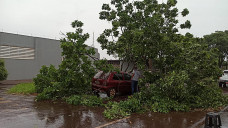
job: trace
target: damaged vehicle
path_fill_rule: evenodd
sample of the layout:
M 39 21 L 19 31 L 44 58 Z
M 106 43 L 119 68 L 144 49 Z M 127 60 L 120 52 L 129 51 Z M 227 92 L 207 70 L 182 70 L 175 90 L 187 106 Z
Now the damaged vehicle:
M 123 94 L 130 93 L 131 91 L 131 80 L 132 76 L 130 74 L 123 72 L 113 72 L 105 73 L 102 71 L 100 71 L 93 77 L 92 82 L 92 91 L 96 94 L 98 94 L 100 92 L 108 93 L 106 94 L 110 97 L 115 97 L 118 92 L 119 95 L 119 93 Z

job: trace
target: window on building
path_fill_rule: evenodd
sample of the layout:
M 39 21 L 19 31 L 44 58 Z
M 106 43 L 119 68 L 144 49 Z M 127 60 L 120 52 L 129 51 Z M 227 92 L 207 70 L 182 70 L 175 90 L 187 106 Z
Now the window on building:
M 4 58 L 17 59 L 34 59 L 35 54 L 35 50 L 33 48 L 21 47 L 14 46 L 4 45 L 0 45 L 0 58 Z

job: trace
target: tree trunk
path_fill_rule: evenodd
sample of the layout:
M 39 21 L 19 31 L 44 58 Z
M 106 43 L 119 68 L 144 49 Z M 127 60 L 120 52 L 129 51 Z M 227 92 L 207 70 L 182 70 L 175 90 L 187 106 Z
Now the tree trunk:
M 124 62 L 124 61 L 122 61 L 121 67 L 120 71 L 124 71 L 122 70 Z M 120 60 L 120 62 L 121 62 L 121 61 Z
M 126 73 L 129 67 L 129 61 L 127 67 L 125 70 Z

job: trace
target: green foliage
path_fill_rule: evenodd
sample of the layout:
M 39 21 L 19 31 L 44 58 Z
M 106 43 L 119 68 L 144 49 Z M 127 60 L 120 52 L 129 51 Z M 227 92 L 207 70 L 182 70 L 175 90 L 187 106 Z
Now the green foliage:
M 157 81 L 158 85 L 156 86 L 159 86 L 161 90 L 165 97 L 170 97 L 168 98 L 173 99 L 177 101 L 182 101 L 186 99 L 188 89 L 187 88 L 187 83 L 189 80 L 188 74 L 187 73 L 183 71 L 181 72 L 176 72 L 174 71 L 168 74 L 163 78 Z
M 8 75 L 7 71 L 5 67 L 4 61 L 0 59 L 0 81 L 5 80 L 6 80 L 6 79 Z
M 187 8 L 186 8 L 181 12 L 182 16 L 185 16 L 189 14 L 189 12 Z
M 134 62 L 138 67 L 144 71 L 144 77 L 139 83 L 142 87 L 141 92 L 135 94 L 124 101 L 116 102 L 107 102 L 104 114 L 108 119 L 119 118 L 127 116 L 134 112 L 148 111 L 161 112 L 166 113 L 172 111 L 187 111 L 196 108 L 213 108 L 225 105 L 228 103 L 227 97 L 223 96 L 221 91 L 214 82 L 221 75 L 221 71 L 217 65 L 218 50 L 210 45 L 205 44 L 200 38 L 196 38 L 191 34 L 187 32 L 185 36 L 177 34 L 179 28 L 190 28 L 191 24 L 189 20 L 177 27 L 178 22 L 177 18 L 180 13 L 176 8 L 177 0 L 169 0 L 165 3 L 159 4 L 157 0 L 146 0 L 129 2 L 129 0 L 112 0 L 111 5 L 104 4 L 100 13 L 100 19 L 108 21 L 112 23 L 112 29 L 105 29 L 97 40 L 101 45 L 102 49 L 107 49 L 108 54 L 117 54 L 120 59 L 129 62 Z M 79 21 L 74 21 L 71 26 L 75 28 L 75 32 L 68 32 L 65 37 L 61 41 L 62 54 L 64 58 L 63 62 L 59 65 L 59 69 L 43 67 L 35 80 L 36 90 L 41 93 L 37 96 L 37 100 L 52 99 L 67 97 L 66 101 L 71 104 L 77 105 L 98 106 L 103 106 L 103 100 L 94 96 L 84 95 L 89 92 L 91 79 L 94 76 L 95 68 L 108 72 L 114 68 L 107 64 L 106 60 L 92 62 L 89 58 L 96 60 L 93 56 L 95 52 L 93 48 L 88 48 L 84 43 L 89 37 L 88 33 L 84 34 L 82 29 L 83 23 Z M 184 9 L 181 13 L 183 17 L 189 14 L 188 10 Z M 151 69 L 149 65 L 153 66 Z
M 228 101 L 228 97 L 223 94 L 221 89 L 217 86 L 217 82 L 213 84 L 210 84 L 212 85 L 202 87 L 202 89 L 198 90 L 198 95 L 193 95 L 189 98 L 191 98 L 191 102 L 190 106 L 193 108 L 217 108 L 222 106 L 227 105 Z
M 217 48 L 218 50 L 217 55 L 219 56 L 218 59 L 218 63 L 219 61 L 218 65 L 221 69 L 222 65 L 222 64 L 227 56 L 228 56 L 228 30 L 223 31 L 225 32 L 221 31 L 216 31 L 216 32 L 209 35 L 205 35 L 204 37 L 204 41 L 208 44 L 210 48 Z
M 147 106 L 149 109 L 150 110 L 154 112 L 158 112 L 167 113 L 171 111 L 188 111 L 189 109 L 189 107 L 187 105 L 178 103 L 176 100 L 174 100 L 166 98 L 167 99 L 163 98 L 158 101 L 160 102 L 155 102 L 152 104 Z
M 108 104 L 106 104 L 106 108 L 108 108 L 102 113 L 106 116 L 105 117 L 110 119 L 119 118 L 125 117 L 129 115 L 130 115 L 129 111 L 126 109 L 120 106 L 119 103 L 115 102 L 108 102 Z
M 154 58 L 157 59 L 168 54 L 164 54 L 165 50 L 169 48 L 170 43 L 174 40 L 175 35 L 178 31 L 178 27 L 183 29 L 192 27 L 190 21 L 187 21 L 179 27 L 177 18 L 179 13 L 178 9 L 176 8 L 177 0 L 168 0 L 167 3 L 163 3 L 159 4 L 157 0 L 149 0 L 135 1 L 131 2 L 128 0 L 121 1 L 119 0 L 112 0 L 110 5 L 108 4 L 103 4 L 102 9 L 100 13 L 100 20 L 106 20 L 112 23 L 112 29 L 105 29 L 97 40 L 101 45 L 102 49 L 107 49 L 107 54 L 118 54 L 119 59 L 129 62 L 137 62 L 137 64 L 145 65 L 149 60 Z M 185 9 L 180 13 L 184 16 L 189 15 L 189 10 Z
M 100 98 L 96 96 L 90 95 L 73 95 L 73 96 L 66 98 L 66 102 L 70 104 L 77 105 L 92 106 L 103 106 L 103 100 Z
M 66 97 L 73 95 L 79 95 L 91 93 L 91 87 L 90 83 L 95 73 L 95 68 L 106 71 L 112 70 L 111 66 L 107 64 L 107 61 L 103 60 L 98 60 L 94 56 L 95 52 L 93 48 L 88 47 L 85 42 L 89 37 L 88 33 L 84 34 L 82 29 L 83 23 L 76 20 L 71 24 L 74 29 L 75 27 L 75 32 L 68 32 L 65 38 L 61 39 L 62 57 L 63 55 L 64 59 L 57 70 L 52 64 L 50 67 L 44 66 L 40 69 L 40 74 L 38 74 L 36 78 L 34 78 L 35 87 L 37 92 L 40 93 L 37 97 L 37 100 L 56 99 Z M 94 59 L 94 63 L 90 60 Z
M 184 89 L 184 92 L 168 92 L 173 90 L 172 89 L 172 88 L 178 88 L 175 84 L 179 83 L 183 83 L 184 82 L 178 80 L 179 78 L 182 79 L 186 79 L 186 77 L 185 73 L 178 73 L 175 75 L 175 73 L 170 73 L 177 77 L 176 78 L 172 77 L 165 78 L 166 81 L 162 84 L 170 82 L 167 81 L 171 80 L 175 87 L 171 87 L 170 85 L 171 84 L 164 85 L 162 88 L 158 85 L 152 84 L 148 87 L 143 87 L 140 93 L 135 94 L 124 101 L 116 102 L 111 101 L 106 104 L 106 109 L 103 114 L 108 118 L 111 119 L 118 118 L 122 118 L 130 115 L 131 113 L 148 111 L 157 112 L 167 113 L 171 111 L 188 111 L 192 109 L 203 108 L 205 109 L 210 108 L 215 108 L 227 105 L 228 103 L 228 97 L 223 95 L 221 89 L 213 84 L 206 86 L 201 86 L 201 89 L 194 90 L 199 94 L 195 95 L 194 94 L 195 92 L 187 89 L 189 89 L 187 85 L 185 86 L 178 86 L 180 87 L 179 91 Z M 171 89 L 170 89 L 166 90 L 165 91 L 164 86 L 169 86 Z M 178 75 L 178 74 L 183 74 L 179 76 Z M 172 95 L 176 95 L 177 96 L 172 96 Z M 168 93 L 170 94 L 165 94 Z M 181 96 L 179 95 L 182 94 Z
M 69 32 L 66 34 L 66 38 L 61 39 L 61 48 L 63 49 L 62 56 L 64 56 L 64 61 L 60 64 L 59 69 L 59 74 L 60 78 L 59 82 L 61 82 L 64 87 L 66 92 L 65 91 L 66 95 L 80 94 L 84 94 L 89 92 L 90 88 L 90 84 L 91 80 L 95 73 L 95 70 L 89 57 L 92 57 L 95 53 L 94 49 L 92 48 L 87 48 L 88 46 L 84 44 L 87 39 L 89 38 L 89 34 L 88 33 L 84 34 L 82 29 L 83 23 L 80 21 L 78 21 L 77 20 L 72 23 L 72 27 L 76 29 L 76 31 L 74 32 Z
M 106 73 L 109 72 L 114 71 L 119 72 L 120 71 L 119 68 L 117 68 L 110 64 L 108 64 L 106 59 L 102 59 L 104 60 L 95 61 L 94 64 L 96 68 L 97 69 Z
M 157 0 L 146 0 L 129 2 L 129 1 L 112 0 L 111 5 L 107 4 L 104 4 L 100 13 L 100 20 L 106 20 L 112 23 L 112 29 L 105 29 L 97 40 L 101 45 L 102 49 L 107 49 L 108 54 L 118 54 L 118 57 L 123 60 L 129 62 L 133 62 L 144 71 L 144 75 L 143 79 L 139 81 L 139 85 L 142 87 L 141 92 L 136 94 L 127 100 L 118 103 L 114 102 L 110 102 L 107 107 L 107 109 L 104 113 L 107 118 L 119 118 L 128 115 L 133 112 L 138 112 L 142 110 L 145 110 L 157 112 L 186 111 L 196 108 L 212 108 L 225 105 L 228 103 L 227 98 L 223 96 L 221 92 L 216 86 L 215 82 L 221 74 L 221 71 L 218 67 L 218 61 L 217 59 L 219 56 L 216 44 L 224 44 L 219 46 L 223 48 L 224 52 L 228 51 L 225 45 L 226 41 L 226 31 L 213 34 L 208 42 L 213 42 L 212 44 L 203 42 L 204 39 L 196 38 L 191 34 L 187 32 L 185 36 L 177 34 L 179 28 L 183 29 L 192 27 L 189 20 L 181 24 L 177 19 L 180 13 L 178 9 L 176 8 L 177 0 L 168 0 L 167 3 L 163 3 L 159 4 Z M 184 9 L 181 13 L 183 17 L 187 16 L 189 13 L 188 9 Z M 228 54 L 222 53 L 223 57 Z M 180 27 L 176 25 L 180 23 Z
M 36 98 L 37 101 L 44 100 L 53 100 L 60 99 L 66 96 L 68 94 L 64 93 L 66 92 L 66 87 L 65 89 L 61 82 L 54 82 L 50 85 L 52 86 L 49 86 L 42 89 L 44 90 L 40 93 L 38 95 Z
M 53 91 L 51 87 L 46 87 L 48 88 L 44 88 L 42 92 L 38 94 L 35 100 L 38 101 L 47 100 L 54 99 L 52 95 L 53 93 L 52 94 Z
M 20 83 L 22 84 L 18 84 L 14 86 L 8 90 L 8 93 L 19 94 L 27 94 L 25 95 L 30 94 L 37 92 L 35 90 L 35 88 L 34 83 Z
M 55 81 L 56 81 L 58 76 L 57 71 L 53 65 L 50 65 L 50 67 L 44 66 L 43 65 L 41 69 L 40 70 L 40 74 L 38 74 L 36 78 L 33 79 L 35 86 L 36 92 L 40 93 L 43 92 L 44 89 L 48 87 L 51 87 Z
M 187 40 L 186 42 L 186 38 L 185 36 L 183 41 L 179 42 L 172 43 L 171 48 L 173 48 L 170 55 L 167 58 L 167 63 L 172 64 L 169 66 L 171 70 L 183 70 L 187 71 L 188 74 L 191 79 L 191 81 L 199 80 L 203 79 L 207 77 L 211 77 L 211 76 L 215 79 L 216 79 L 221 75 L 221 71 L 220 70 L 217 66 L 217 55 L 215 54 L 216 50 L 217 49 L 208 49 L 208 45 L 198 43 L 194 38 L 191 40 Z

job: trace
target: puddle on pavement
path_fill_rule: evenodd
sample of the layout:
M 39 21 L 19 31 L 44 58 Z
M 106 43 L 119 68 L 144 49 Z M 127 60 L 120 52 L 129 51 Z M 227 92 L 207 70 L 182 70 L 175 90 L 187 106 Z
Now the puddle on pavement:
M 58 102 L 53 103 L 47 102 L 38 102 L 34 104 L 34 107 L 37 113 L 37 115 L 36 115 L 39 120 L 45 120 L 46 122 L 47 125 L 48 123 L 51 127 L 51 124 L 62 124 L 58 127 L 70 128 L 71 127 L 95 127 L 107 122 L 108 121 L 104 118 L 102 113 L 104 108 L 94 107 L 77 106 L 69 105 L 64 103 Z
M 172 112 L 167 114 L 161 113 L 155 113 L 137 114 L 133 114 L 131 117 L 121 124 L 117 124 L 119 123 L 113 125 L 114 127 L 118 127 L 118 125 L 123 125 L 127 127 L 138 127 L 143 128 L 141 127 L 149 128 L 147 127 L 156 128 L 186 128 L 190 127 L 194 124 L 196 123 L 205 116 L 206 112 Z M 112 126 L 111 124 L 108 128 L 110 127 L 111 128 Z
M 70 105 L 60 102 L 54 102 L 56 103 L 48 102 L 34 102 L 32 109 L 28 112 L 22 112 L 15 116 L 15 114 L 13 111 L 11 117 L 8 116 L 6 120 L 0 120 L 0 126 L 11 127 L 50 127 L 67 128 L 96 127 L 101 126 L 108 123 L 114 121 L 112 120 L 105 119 L 102 113 L 105 108 L 94 107 L 76 106 Z M 192 126 L 195 123 L 205 116 L 205 112 L 190 112 L 186 113 L 174 112 L 166 114 L 158 113 L 136 114 L 133 114 L 130 118 L 118 121 L 105 126 L 105 128 L 122 127 L 134 127 L 138 128 L 139 127 L 168 128 L 184 128 Z

